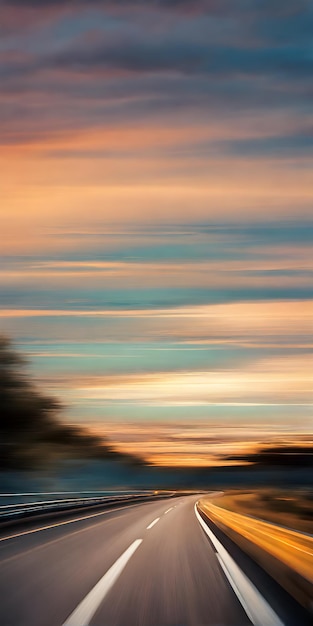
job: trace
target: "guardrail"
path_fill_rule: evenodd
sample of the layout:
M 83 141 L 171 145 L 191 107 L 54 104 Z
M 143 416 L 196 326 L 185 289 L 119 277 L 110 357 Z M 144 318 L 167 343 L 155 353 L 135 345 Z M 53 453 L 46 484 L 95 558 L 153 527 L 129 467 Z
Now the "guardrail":
M 75 511 L 79 509 L 96 508 L 103 506 L 114 506 L 120 504 L 145 501 L 175 496 L 174 492 L 153 492 L 149 492 L 122 494 L 99 496 L 72 498 L 38 501 L 0 505 L 0 528 L 12 524 L 22 522 L 31 518 L 41 517 L 50 514 L 60 514 Z
M 228 536 L 264 569 L 301 604 L 313 614 L 313 536 L 276 525 L 272 523 L 234 512 L 215 505 L 203 498 L 198 504 L 199 510 Z
M 0 506 L 0 523 L 5 520 L 27 515 L 36 512 L 48 512 L 51 510 L 61 510 L 65 508 L 72 508 L 80 506 L 99 504 L 132 499 L 139 496 L 106 496 L 102 497 L 95 497 L 75 498 L 61 499 L 39 502 L 41 501 Z

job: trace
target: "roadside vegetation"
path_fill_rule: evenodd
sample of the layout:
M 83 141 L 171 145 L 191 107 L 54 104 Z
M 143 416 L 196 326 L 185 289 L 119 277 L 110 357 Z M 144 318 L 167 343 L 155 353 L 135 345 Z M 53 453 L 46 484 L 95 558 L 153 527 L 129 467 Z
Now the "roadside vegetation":
M 69 459 L 87 459 L 110 460 L 133 465 L 139 465 L 143 463 L 140 459 L 135 456 L 118 452 L 105 438 L 99 437 L 90 433 L 87 428 L 74 426 L 66 424 L 62 418 L 62 406 L 58 399 L 48 396 L 37 387 L 30 377 L 27 370 L 27 362 L 24 357 L 17 353 L 8 337 L 0 337 L 0 470 L 29 470 L 43 468 L 62 460 Z
M 261 488 L 253 491 L 243 490 L 234 490 L 226 492 L 224 496 L 214 500 L 214 504 L 234 512 L 249 515 L 271 522 L 297 530 L 313 534 L 313 489 L 309 488 L 305 488 L 292 490 L 286 489 Z

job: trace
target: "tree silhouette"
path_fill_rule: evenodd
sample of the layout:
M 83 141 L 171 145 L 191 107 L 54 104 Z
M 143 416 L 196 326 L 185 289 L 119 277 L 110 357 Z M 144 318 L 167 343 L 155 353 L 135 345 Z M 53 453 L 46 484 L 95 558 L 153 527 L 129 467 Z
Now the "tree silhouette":
M 31 469 L 61 458 L 75 457 L 84 458 L 111 459 L 133 464 L 140 464 L 141 460 L 133 456 L 117 452 L 104 438 L 93 435 L 85 428 L 80 428 L 64 424 L 59 417 L 63 406 L 58 400 L 45 395 L 36 387 L 27 374 L 26 360 L 15 351 L 10 340 L 6 337 L 0 336 L 0 470 L 14 470 Z
M 0 337 L 0 435 L 1 439 L 0 450 L 0 469 L 19 469 L 30 467 L 40 461 L 43 451 L 41 444 L 45 443 L 58 423 L 57 415 L 61 408 L 60 402 L 41 393 L 28 378 L 25 359 L 15 352 L 9 339 L 5 337 Z

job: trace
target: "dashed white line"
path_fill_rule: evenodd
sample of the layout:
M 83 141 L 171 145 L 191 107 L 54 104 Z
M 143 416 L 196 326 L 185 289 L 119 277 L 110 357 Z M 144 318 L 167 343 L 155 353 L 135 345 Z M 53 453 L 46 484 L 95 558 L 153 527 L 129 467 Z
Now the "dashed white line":
M 160 517 L 157 518 L 146 527 L 147 530 L 151 529 L 160 519 Z
M 129 547 L 117 560 L 98 582 L 77 607 L 64 623 L 63 626 L 87 626 L 103 600 L 119 576 L 134 553 L 142 542 L 142 539 L 136 539 Z
M 198 512 L 196 503 L 194 508 L 196 516 L 201 526 L 211 541 L 217 552 L 216 556 L 231 586 L 247 615 L 251 621 L 255 626 L 284 626 L 283 623 L 250 580 L 238 566 L 211 530 L 204 521 Z
M 164 515 L 165 515 L 171 511 L 172 509 L 173 511 L 173 507 L 169 508 L 169 509 L 165 511 Z

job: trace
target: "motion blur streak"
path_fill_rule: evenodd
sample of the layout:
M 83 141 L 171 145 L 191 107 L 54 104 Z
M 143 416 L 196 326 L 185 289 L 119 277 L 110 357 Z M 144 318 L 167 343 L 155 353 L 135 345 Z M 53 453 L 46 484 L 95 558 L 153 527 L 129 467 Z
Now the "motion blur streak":
M 230 556 L 223 546 L 218 540 L 199 514 L 197 508 L 197 502 L 195 505 L 195 514 L 201 526 L 210 539 L 217 552 L 217 557 L 225 574 L 238 598 L 250 619 L 255 626 L 283 626 L 282 622 L 271 608 L 248 578 L 244 574 Z
M 201 507 L 213 518 L 219 520 L 242 535 L 257 544 L 261 549 L 271 553 L 304 576 L 313 582 L 313 537 L 260 520 L 233 512 L 201 500 Z
M 313 538 L 311 534 L 302 533 L 265 521 L 230 511 L 221 506 L 216 506 L 206 500 L 201 500 L 199 504 L 201 510 L 239 546 L 263 567 L 283 588 L 312 613 L 313 585 Z
M 302 600 L 277 579 L 275 563 L 263 568 L 265 558 L 289 567 L 296 581 L 308 575 L 312 550 L 297 536 L 235 518 L 207 522 L 234 562 L 219 556 L 194 514 L 195 492 L 224 489 L 226 501 L 236 489 L 252 489 L 240 512 L 248 515 L 267 502 L 269 516 L 277 510 L 278 495 L 261 493 L 265 487 L 289 490 L 277 522 L 305 532 L 312 505 L 313 428 L 312 423 L 313 213 L 312 0 L 0 0 L 0 495 L 21 493 L 19 504 L 25 504 L 25 494 L 62 491 L 149 490 L 159 498 L 131 507 L 109 509 L 103 504 L 83 504 L 85 516 L 69 503 L 62 511 L 25 508 L 0 520 L 0 626 L 60 626 L 70 616 L 87 626 L 248 626 L 264 617 L 255 588 L 284 626 L 305 626 L 313 595 Z M 241 543 L 257 535 L 257 558 L 253 559 Z M 165 490 L 175 490 L 177 506 L 171 508 Z M 141 544 L 124 564 L 125 553 L 141 539 Z M 239 599 L 235 592 L 239 579 L 244 582 Z M 124 563 L 117 577 L 114 565 Z M 256 601 L 244 598 L 248 589 Z

